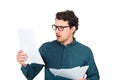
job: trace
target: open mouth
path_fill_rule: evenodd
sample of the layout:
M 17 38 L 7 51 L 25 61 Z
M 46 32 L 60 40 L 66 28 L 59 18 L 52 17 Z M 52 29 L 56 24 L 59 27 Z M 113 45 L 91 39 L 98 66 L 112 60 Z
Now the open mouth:
M 62 37 L 60 35 L 56 35 L 57 39 L 58 38 Z

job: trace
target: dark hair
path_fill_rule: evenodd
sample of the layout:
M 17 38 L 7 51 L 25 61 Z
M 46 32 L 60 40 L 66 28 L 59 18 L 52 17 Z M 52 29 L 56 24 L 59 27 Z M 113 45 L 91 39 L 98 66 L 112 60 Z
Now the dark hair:
M 61 20 L 68 21 L 69 26 L 71 27 L 75 26 L 77 31 L 78 27 L 78 22 L 79 22 L 77 17 L 72 10 L 65 10 L 67 11 L 58 12 L 56 15 L 56 19 Z

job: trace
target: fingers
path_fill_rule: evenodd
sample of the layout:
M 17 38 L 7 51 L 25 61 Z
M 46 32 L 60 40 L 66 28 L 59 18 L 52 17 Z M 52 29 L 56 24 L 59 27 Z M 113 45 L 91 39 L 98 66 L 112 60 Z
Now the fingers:
M 86 80 L 86 78 L 82 78 L 80 79 L 76 79 L 79 80 Z
M 16 60 L 22 65 L 26 64 L 24 63 L 27 59 L 28 58 L 26 53 L 24 51 L 20 50 L 19 50 L 16 56 Z

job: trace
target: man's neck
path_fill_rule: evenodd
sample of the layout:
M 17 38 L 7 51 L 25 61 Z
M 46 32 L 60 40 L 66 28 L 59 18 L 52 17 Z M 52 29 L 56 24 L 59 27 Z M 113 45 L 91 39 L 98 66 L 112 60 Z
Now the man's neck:
M 65 46 L 73 42 L 73 37 L 64 42 L 61 42 L 61 44 Z

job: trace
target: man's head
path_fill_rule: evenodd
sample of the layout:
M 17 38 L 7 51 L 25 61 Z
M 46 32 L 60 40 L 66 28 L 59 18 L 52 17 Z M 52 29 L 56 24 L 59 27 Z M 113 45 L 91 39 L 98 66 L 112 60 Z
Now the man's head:
M 65 10 L 67 11 L 58 12 L 56 15 L 56 19 L 61 20 L 68 21 L 68 25 L 70 26 L 71 29 L 73 26 L 76 28 L 77 31 L 78 27 L 78 22 L 79 22 L 77 17 L 72 10 Z
M 55 31 L 57 39 L 57 40 L 65 45 L 67 45 L 67 44 L 72 42 L 73 38 L 73 35 L 78 28 L 78 19 L 75 15 L 73 11 L 67 10 L 66 11 L 60 12 L 59 11 L 56 15 L 55 22 L 54 26 L 53 24 L 52 26 Z

